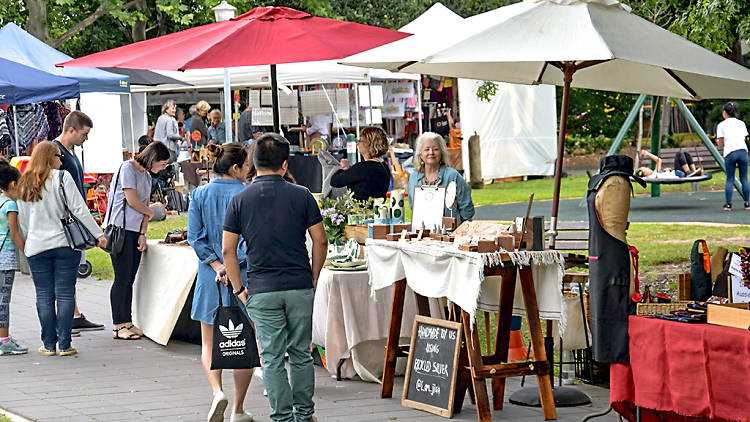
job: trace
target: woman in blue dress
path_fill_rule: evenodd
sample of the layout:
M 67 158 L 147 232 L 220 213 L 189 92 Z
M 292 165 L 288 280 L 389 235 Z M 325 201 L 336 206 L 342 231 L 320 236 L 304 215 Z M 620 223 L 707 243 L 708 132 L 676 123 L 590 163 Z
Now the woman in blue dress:
M 217 273 L 219 281 L 225 274 L 222 256 L 222 229 L 227 206 L 231 199 L 243 189 L 251 164 L 251 159 L 246 148 L 238 144 L 215 145 L 211 144 L 208 148 L 215 161 L 213 167 L 214 177 L 211 182 L 193 191 L 188 214 L 188 240 L 200 260 L 191 314 L 192 319 L 201 323 L 202 346 L 201 361 L 213 391 L 213 402 L 207 419 L 211 421 L 224 421 L 223 417 L 228 401 L 222 390 L 221 370 L 211 370 L 213 335 L 213 315 L 219 304 L 219 289 L 217 289 Z M 243 404 L 253 373 L 253 369 L 234 369 L 233 373 L 234 379 L 234 398 L 233 409 L 230 421 L 237 422 L 245 422 L 252 421 L 252 416 L 244 411 Z M 243 284 L 247 284 L 246 275 L 246 249 L 243 242 L 238 249 Z M 220 285 L 223 304 L 230 304 L 230 292 L 226 287 Z

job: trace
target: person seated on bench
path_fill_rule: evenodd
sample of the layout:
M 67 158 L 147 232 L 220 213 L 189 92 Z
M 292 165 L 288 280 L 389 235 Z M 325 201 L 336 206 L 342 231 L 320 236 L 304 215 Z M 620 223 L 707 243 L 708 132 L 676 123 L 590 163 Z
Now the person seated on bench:
M 662 159 L 646 150 L 640 150 L 641 157 L 649 157 L 655 164 L 655 169 L 643 166 L 639 168 L 636 174 L 641 177 L 659 179 L 673 179 L 693 176 L 702 175 L 702 170 L 696 168 L 691 156 L 688 152 L 678 151 L 675 155 L 675 169 L 662 169 Z

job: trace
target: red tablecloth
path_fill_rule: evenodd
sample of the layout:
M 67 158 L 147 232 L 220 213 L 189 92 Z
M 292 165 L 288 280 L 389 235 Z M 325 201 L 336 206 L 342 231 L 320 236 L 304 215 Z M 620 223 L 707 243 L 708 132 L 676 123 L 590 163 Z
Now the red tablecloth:
M 631 316 L 629 323 L 630 365 L 612 363 L 610 377 L 610 401 L 613 408 L 631 421 L 635 420 L 634 413 L 636 404 L 642 408 L 642 421 L 750 421 L 750 331 L 707 324 L 689 324 L 642 317 Z

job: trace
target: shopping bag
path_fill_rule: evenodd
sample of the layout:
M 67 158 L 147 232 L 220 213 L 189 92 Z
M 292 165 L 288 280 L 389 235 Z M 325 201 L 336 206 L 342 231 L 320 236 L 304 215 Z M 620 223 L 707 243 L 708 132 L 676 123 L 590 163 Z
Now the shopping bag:
M 215 312 L 214 318 L 211 369 L 248 369 L 260 366 L 259 355 L 255 338 L 255 332 L 249 320 L 240 307 L 240 301 L 230 292 L 230 303 L 225 307 L 222 302 L 221 287 L 217 282 L 217 288 L 219 292 L 219 306 Z

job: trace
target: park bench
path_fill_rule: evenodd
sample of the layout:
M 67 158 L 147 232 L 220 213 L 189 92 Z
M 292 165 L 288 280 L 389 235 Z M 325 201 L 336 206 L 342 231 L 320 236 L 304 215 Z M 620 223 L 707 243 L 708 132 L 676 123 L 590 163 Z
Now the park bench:
M 557 237 L 554 248 L 548 240 L 547 248 L 563 251 L 567 268 L 572 267 L 586 267 L 588 263 L 588 244 L 589 224 L 585 221 L 558 221 L 557 226 Z M 545 222 L 544 226 L 545 232 L 549 230 L 550 226 L 550 222 Z

